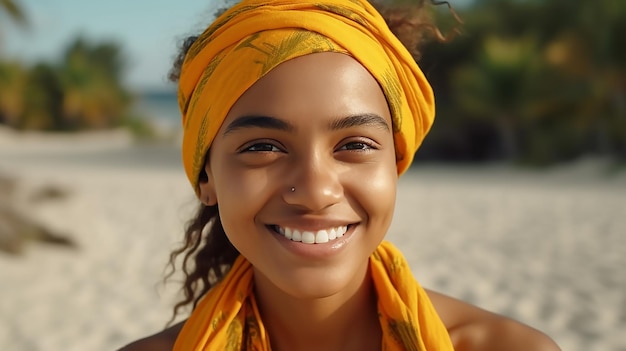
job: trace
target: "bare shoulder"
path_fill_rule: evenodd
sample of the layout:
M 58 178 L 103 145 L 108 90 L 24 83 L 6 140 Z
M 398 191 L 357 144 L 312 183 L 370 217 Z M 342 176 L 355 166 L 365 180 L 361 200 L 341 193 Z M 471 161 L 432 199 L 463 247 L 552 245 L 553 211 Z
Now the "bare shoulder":
M 126 346 L 117 351 L 171 351 L 173 348 L 177 337 L 185 321 L 183 321 L 168 328 L 158 333 L 136 341 Z
M 433 291 L 427 290 L 428 295 L 449 333 L 456 351 L 486 350 L 533 351 L 560 351 L 558 345 L 549 337 L 543 333 L 531 327 L 516 321 L 442 294 Z

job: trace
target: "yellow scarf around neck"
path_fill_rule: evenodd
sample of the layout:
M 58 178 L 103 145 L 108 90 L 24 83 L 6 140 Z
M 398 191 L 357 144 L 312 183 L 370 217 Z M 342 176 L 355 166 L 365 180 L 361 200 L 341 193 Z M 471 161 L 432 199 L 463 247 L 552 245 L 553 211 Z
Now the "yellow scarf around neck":
M 446 329 L 436 312 L 425 291 L 414 278 L 406 261 L 400 251 L 388 242 L 382 242 L 370 258 L 370 270 L 378 301 L 378 312 L 383 338 L 381 350 L 390 351 L 452 351 L 453 347 Z M 174 351 L 205 351 L 212 350 L 237 351 L 241 350 L 254 351 L 271 351 L 270 341 L 260 316 L 253 291 L 253 267 L 243 256 L 239 256 L 225 279 L 208 292 L 195 309 L 181 331 L 175 344 Z

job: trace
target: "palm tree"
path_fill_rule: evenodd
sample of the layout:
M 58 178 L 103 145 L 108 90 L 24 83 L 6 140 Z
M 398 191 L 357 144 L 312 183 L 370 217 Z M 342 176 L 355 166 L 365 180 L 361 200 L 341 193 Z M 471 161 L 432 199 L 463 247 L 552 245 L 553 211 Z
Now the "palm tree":
M 27 18 L 19 3 L 14 0 L 0 0 L 0 20 L 6 16 L 16 24 L 24 28 L 28 25 Z M 0 25 L 0 50 L 2 47 L 3 36 L 2 30 L 2 26 Z M 1 25 L 2 21 L 0 21 Z
M 25 105 L 24 100 L 26 83 L 28 78 L 28 73 L 18 62 L 6 62 L 0 61 L 0 124 L 4 124 L 15 127 L 24 110 Z
M 544 6 L 552 13 L 561 13 L 561 16 L 551 16 L 541 22 L 551 23 L 552 30 L 548 45 L 556 54 L 552 58 L 560 58 L 559 67 L 568 71 L 570 75 L 578 77 L 584 84 L 585 91 L 577 101 L 576 121 L 590 131 L 591 147 L 601 153 L 612 153 L 622 157 L 626 157 L 626 40 L 623 34 L 626 29 L 626 5 L 623 1 L 601 0 L 594 1 L 574 0 L 554 0 Z M 562 55 L 557 55 L 560 49 Z
M 14 0 L 0 0 L 0 12 L 4 12 L 8 14 L 8 17 L 16 23 L 20 25 L 27 25 L 27 20 L 25 14 L 19 4 Z
M 626 3 L 607 0 L 590 1 L 578 0 L 555 0 L 548 2 L 536 0 L 515 1 L 491 0 L 476 0 L 472 10 L 461 15 L 467 21 L 466 36 L 449 45 L 457 46 L 471 40 L 482 44 L 471 50 L 471 59 L 447 68 L 452 74 L 449 80 L 454 114 L 481 118 L 499 130 L 499 136 L 505 156 L 525 159 L 535 163 L 547 163 L 574 157 L 590 151 L 616 155 L 626 154 L 626 38 L 622 34 L 626 28 Z
M 24 68 L 18 62 L 6 62 L 0 61 L 0 124 L 16 125 L 17 121 L 21 114 L 23 109 L 23 87 L 24 89 L 27 74 Z M 18 25 L 23 27 L 27 26 L 27 18 L 19 3 L 14 0 L 0 0 L 0 18 L 7 17 Z M 2 46 L 2 28 L 0 25 L 0 54 Z
M 77 38 L 66 50 L 60 71 L 64 94 L 63 113 L 67 126 L 75 128 L 104 128 L 113 126 L 120 122 L 130 103 L 130 95 L 122 85 L 122 73 L 124 64 L 121 47 L 115 43 L 90 44 L 81 38 Z
M 536 43 L 532 37 L 514 39 L 493 36 L 486 38 L 475 62 L 464 65 L 455 70 L 452 77 L 453 100 L 458 109 L 473 118 L 490 120 L 498 132 L 502 156 L 506 159 L 516 159 L 520 157 L 522 144 L 520 130 L 523 124 L 529 117 L 530 107 L 536 104 L 532 96 L 531 91 L 537 68 Z

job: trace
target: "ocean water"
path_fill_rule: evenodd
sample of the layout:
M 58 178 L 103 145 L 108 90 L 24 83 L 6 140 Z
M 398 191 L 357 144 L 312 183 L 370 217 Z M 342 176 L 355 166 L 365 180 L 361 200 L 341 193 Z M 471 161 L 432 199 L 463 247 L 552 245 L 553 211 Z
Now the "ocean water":
M 120 138 L 113 137 L 110 145 L 99 141 L 102 147 L 80 147 L 82 141 L 77 142 L 77 147 L 67 147 L 63 145 L 73 143 L 71 135 L 65 142 L 62 138 L 53 138 L 52 147 L 46 147 L 38 148 L 32 145 L 18 151 L 8 151 L 0 147 L 0 160 L 21 165 L 42 165 L 53 168 L 72 166 L 85 166 L 90 168 L 107 169 L 146 169 L 158 171 L 163 170 L 182 170 L 181 149 L 179 137 L 181 130 L 181 118 L 175 91 L 167 92 L 145 92 L 138 94 L 133 110 L 137 115 L 153 124 L 163 136 L 174 136 L 160 141 L 131 143 L 125 146 L 124 142 L 118 145 Z M 19 141 L 27 144 L 27 141 Z
M 160 130 L 169 131 L 175 131 L 180 130 L 181 124 L 181 116 L 175 91 L 169 91 L 149 92 L 140 93 L 134 107 L 134 111 L 143 118 L 149 121 Z

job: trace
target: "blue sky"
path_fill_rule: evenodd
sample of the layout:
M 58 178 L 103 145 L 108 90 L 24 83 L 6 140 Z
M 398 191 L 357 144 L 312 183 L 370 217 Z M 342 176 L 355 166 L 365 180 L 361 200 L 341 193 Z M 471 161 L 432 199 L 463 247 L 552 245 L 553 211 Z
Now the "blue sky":
M 0 15 L 0 56 L 20 59 L 29 63 L 42 59 L 51 60 L 57 59 L 67 45 L 79 35 L 91 40 L 115 40 L 121 43 L 128 62 L 127 75 L 127 82 L 133 89 L 158 89 L 172 86 L 167 82 L 166 74 L 177 51 L 178 44 L 185 36 L 199 33 L 210 23 L 216 10 L 223 7 L 225 3 L 232 4 L 234 0 L 18 0 L 30 21 L 30 27 L 26 29 L 19 28 Z M 455 5 L 468 2 L 467 0 L 454 0 Z
M 211 20 L 216 9 L 223 4 L 223 0 L 19 0 L 30 22 L 30 28 L 20 29 L 4 17 L 0 17 L 0 54 L 5 57 L 16 58 L 30 63 L 42 59 L 57 59 L 68 44 L 79 35 L 91 40 L 115 40 L 121 43 L 129 63 L 127 71 L 127 83 L 135 89 L 160 88 L 168 86 L 165 76 L 176 53 L 179 41 L 187 35 L 199 33 Z

